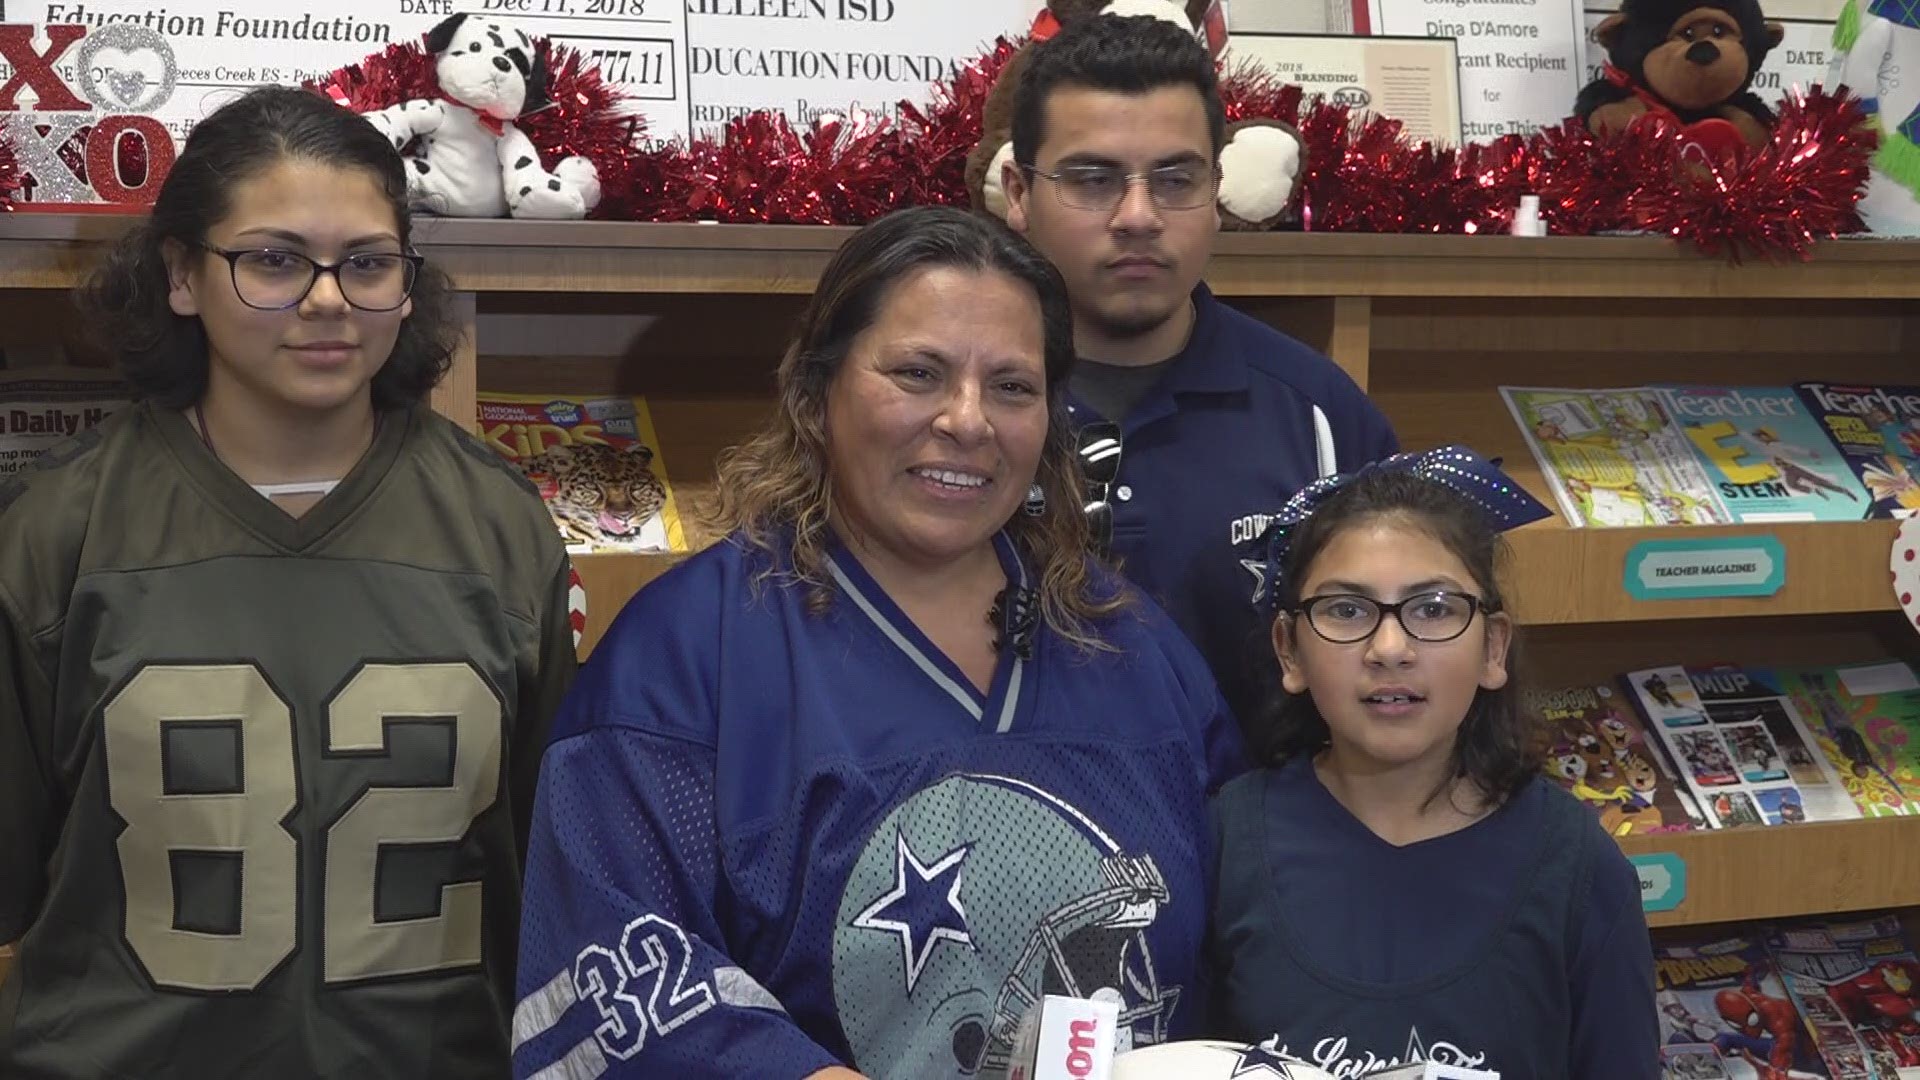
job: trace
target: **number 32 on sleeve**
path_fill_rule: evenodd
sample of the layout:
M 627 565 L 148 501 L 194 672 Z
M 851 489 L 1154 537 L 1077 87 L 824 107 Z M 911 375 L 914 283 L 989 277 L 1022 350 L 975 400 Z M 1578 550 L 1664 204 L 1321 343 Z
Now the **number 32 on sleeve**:
M 102 715 L 110 804 L 127 826 L 116 842 L 126 894 L 125 938 L 153 980 L 161 986 L 194 991 L 243 991 L 255 988 L 297 948 L 298 838 L 283 824 L 297 805 L 294 721 L 290 705 L 252 664 L 152 666 L 140 672 L 112 697 Z M 326 830 L 323 930 L 324 980 L 334 984 L 479 964 L 481 957 L 482 883 L 468 880 L 443 885 L 439 915 L 381 923 L 375 917 L 375 882 L 381 844 L 455 843 L 495 800 L 500 774 L 503 706 L 483 676 L 467 663 L 363 666 L 325 705 L 328 754 L 364 756 L 386 752 L 386 722 L 403 717 L 454 721 L 451 783 L 439 786 L 369 787 Z M 240 859 L 238 933 L 216 933 L 176 926 L 173 863 L 184 852 Z M 169 793 L 163 755 L 166 729 L 175 726 L 237 728 L 239 787 L 221 792 Z

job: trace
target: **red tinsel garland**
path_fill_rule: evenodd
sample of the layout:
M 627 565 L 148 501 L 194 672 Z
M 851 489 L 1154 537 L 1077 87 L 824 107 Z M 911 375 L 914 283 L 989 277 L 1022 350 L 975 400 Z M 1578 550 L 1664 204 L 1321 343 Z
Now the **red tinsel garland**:
M 1220 77 L 1227 121 L 1270 118 L 1293 124 L 1301 134 L 1305 167 L 1296 187 L 1293 217 L 1308 231 L 1472 233 L 1505 232 L 1522 195 L 1536 194 L 1550 232 L 1573 235 L 1633 232 L 1664 234 L 1712 255 L 1808 256 L 1816 240 L 1865 230 L 1857 211 L 1878 137 L 1863 125 L 1858 99 L 1815 90 L 1782 103 L 1770 143 L 1731 168 L 1682 168 L 1681 135 L 1672 129 L 1641 125 L 1603 140 L 1575 123 L 1451 149 L 1411 141 L 1398 121 L 1374 116 L 1357 122 L 1348 108 L 1315 99 L 1256 64 L 1244 62 Z M 899 101 L 894 118 L 856 113 L 797 131 L 782 114 L 760 111 L 733 119 L 720 134 L 648 150 L 641 117 L 625 114 L 625 92 L 606 83 L 576 50 L 537 39 L 548 68 L 550 105 L 516 121 L 550 163 L 572 153 L 595 161 L 604 194 L 592 217 L 622 220 L 861 224 L 907 205 L 966 205 L 965 161 L 980 139 L 985 103 L 999 74 L 1022 43 L 1004 37 L 933 90 L 927 107 Z M 411 43 L 394 45 L 305 86 L 367 112 L 438 92 L 433 56 Z M 0 211 L 7 208 L 22 180 L 11 150 L 0 143 Z M 136 184 L 146 171 L 144 144 L 131 138 L 120 145 L 122 173 Z M 85 127 L 58 151 L 83 179 Z
M 859 113 L 823 120 L 810 131 L 797 131 L 783 114 L 761 110 L 729 121 L 718 138 L 703 137 L 642 154 L 634 169 L 632 219 L 651 221 L 707 220 L 728 223 L 860 224 L 907 205 L 966 205 L 965 160 L 980 140 L 985 102 L 994 82 L 1019 45 L 1002 37 L 980 58 L 964 66 L 948 81 L 935 85 L 926 108 L 902 100 L 895 118 Z
M 624 113 L 628 100 L 625 92 L 606 82 L 579 51 L 538 39 L 535 54 L 547 64 L 549 106 L 523 116 L 516 121 L 550 165 L 569 155 L 581 155 L 594 163 L 601 186 L 601 199 L 590 217 L 605 219 L 627 218 L 634 197 L 635 166 L 642 156 L 646 124 L 641 116 Z
M 357 63 L 335 70 L 324 78 L 303 83 L 302 88 L 331 97 L 356 112 L 372 112 L 411 100 L 438 96 L 438 86 L 433 57 L 416 42 L 391 45 Z
M 1227 120 L 1270 118 L 1292 123 L 1303 137 L 1305 168 L 1297 184 L 1293 217 L 1310 231 L 1448 233 L 1504 233 L 1522 196 L 1539 195 L 1542 219 L 1555 234 L 1653 232 L 1738 260 L 1745 253 L 1806 258 L 1815 240 L 1863 230 L 1855 205 L 1863 191 L 1876 137 L 1862 126 L 1858 100 L 1814 91 L 1782 104 L 1771 143 L 1721 174 L 1681 168 L 1679 134 L 1641 126 L 1604 140 L 1573 124 L 1451 149 L 1411 141 L 1397 121 L 1376 116 L 1357 121 L 1348 108 L 1313 99 L 1258 65 L 1244 62 L 1220 77 Z M 730 121 L 720 135 L 643 150 L 636 120 L 609 120 L 616 95 L 567 48 L 551 48 L 556 106 L 521 122 L 543 154 L 583 153 L 599 165 L 605 194 L 594 216 L 629 220 L 860 224 L 907 205 L 966 204 L 965 162 L 980 138 L 985 102 L 997 77 L 1023 41 L 1004 38 L 933 90 L 930 106 L 901 101 L 893 118 L 855 113 L 799 131 L 781 114 L 763 110 Z M 412 45 L 392 47 L 332 76 L 359 109 L 375 108 L 434 92 L 430 56 Z
M 1671 166 L 1658 180 L 1626 193 L 1623 225 L 1672 236 L 1711 254 L 1724 254 L 1737 263 L 1744 253 L 1788 253 L 1805 260 L 1816 240 L 1865 230 L 1856 205 L 1869 176 L 1869 161 L 1878 144 L 1877 132 L 1861 126 L 1864 116 L 1856 100 L 1828 95 L 1818 89 L 1783 106 L 1769 142 L 1737 168 L 1688 171 Z M 1632 128 L 1627 140 L 1609 141 L 1601 152 L 1603 161 L 1608 150 L 1635 158 L 1679 162 L 1681 137 L 1674 129 Z M 1543 217 L 1550 210 L 1543 198 Z
M 1639 124 L 1624 134 L 1602 139 L 1573 122 L 1540 131 L 1526 140 L 1513 135 L 1449 150 L 1410 141 L 1395 120 L 1373 117 L 1356 123 L 1347 108 L 1317 100 L 1296 112 L 1279 105 L 1264 113 L 1236 103 L 1233 93 L 1268 94 L 1271 87 L 1256 77 L 1222 80 L 1230 115 L 1269 115 L 1294 123 L 1301 132 L 1305 162 L 1295 202 L 1302 226 L 1312 231 L 1428 233 L 1481 233 L 1506 231 L 1521 195 L 1539 194 L 1542 218 L 1555 234 L 1586 235 L 1625 231 L 1659 233 L 1737 262 L 1744 253 L 1807 258 L 1815 240 L 1864 231 L 1857 209 L 1878 137 L 1862 123 L 1858 99 L 1815 90 L 1783 103 L 1770 142 L 1735 167 L 1714 171 L 1683 168 L 1683 137 L 1674 129 Z
M 1297 125 L 1304 98 L 1304 89 L 1297 84 L 1283 82 L 1269 69 L 1252 59 L 1243 59 L 1231 69 L 1222 73 L 1219 82 L 1219 90 L 1227 123 L 1231 124 L 1250 119 L 1274 119 Z
M 604 81 L 578 51 L 537 37 L 535 49 L 547 67 L 549 104 L 513 121 L 525 133 L 549 167 L 572 153 L 584 156 L 596 165 L 602 189 L 601 200 L 589 217 L 612 219 L 632 218 L 638 205 L 644 202 L 634 189 L 642 174 L 644 122 L 640 116 L 623 114 L 629 99 L 624 91 Z M 434 57 L 415 42 L 391 45 L 363 60 L 302 84 L 304 89 L 340 100 L 356 112 L 371 112 L 418 98 L 439 96 Z
M 15 156 L 10 142 L 4 134 L 0 132 L 0 213 L 10 210 L 20 187 L 20 174 Z
M 1862 125 L 1864 114 L 1856 97 L 1829 94 L 1817 87 L 1782 104 L 1770 141 L 1735 167 L 1684 166 L 1682 134 L 1670 127 L 1640 125 L 1604 140 L 1571 124 L 1538 133 L 1529 147 L 1539 181 L 1542 217 L 1552 231 L 1587 235 L 1614 230 L 1659 233 L 1737 262 L 1746 254 L 1808 258 L 1816 240 L 1865 231 L 1856 207 L 1867 181 L 1878 134 Z
M 981 139 L 985 104 L 998 77 L 1023 42 L 999 37 L 983 56 L 961 67 L 952 79 L 933 85 L 931 102 L 924 112 L 905 100 L 899 104 L 901 144 L 896 151 L 909 168 L 904 179 L 915 201 L 899 205 L 930 204 L 965 205 L 970 201 L 965 178 L 966 159 Z

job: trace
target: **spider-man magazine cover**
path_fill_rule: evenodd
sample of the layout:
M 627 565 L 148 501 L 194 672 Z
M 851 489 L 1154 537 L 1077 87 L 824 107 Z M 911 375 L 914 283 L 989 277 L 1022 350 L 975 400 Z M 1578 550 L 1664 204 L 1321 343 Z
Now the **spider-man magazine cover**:
M 1762 941 L 1740 934 L 1673 939 L 1655 943 L 1655 972 L 1662 1041 L 1663 1080 L 1807 1080 L 1830 1077 L 1816 1050 L 1811 1032 L 1787 992 Z

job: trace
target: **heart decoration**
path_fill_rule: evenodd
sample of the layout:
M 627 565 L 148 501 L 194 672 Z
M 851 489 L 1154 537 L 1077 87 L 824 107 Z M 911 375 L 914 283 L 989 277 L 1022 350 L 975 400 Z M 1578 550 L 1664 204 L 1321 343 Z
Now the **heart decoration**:
M 1746 143 L 1738 128 L 1729 121 L 1719 118 L 1709 118 L 1681 127 L 1681 160 L 1689 161 L 1698 160 L 1701 164 L 1713 163 L 1725 168 L 1735 167 L 1747 151 Z
M 138 102 L 142 91 L 148 81 L 144 72 L 112 70 L 108 72 L 109 85 L 123 104 L 131 107 Z
M 112 23 L 88 33 L 80 45 L 77 63 L 80 72 L 79 87 L 87 100 L 104 113 L 151 114 L 172 97 L 179 74 L 171 44 L 154 30 L 129 23 Z
M 1892 589 L 1909 624 L 1920 631 L 1920 514 L 1905 519 L 1895 535 L 1890 560 Z
M 163 57 L 152 48 L 121 49 L 109 46 L 100 48 L 94 56 L 95 69 L 104 73 L 106 85 L 119 106 L 130 111 L 143 111 L 147 106 L 159 103 L 146 101 L 148 89 L 159 86 L 165 64 Z

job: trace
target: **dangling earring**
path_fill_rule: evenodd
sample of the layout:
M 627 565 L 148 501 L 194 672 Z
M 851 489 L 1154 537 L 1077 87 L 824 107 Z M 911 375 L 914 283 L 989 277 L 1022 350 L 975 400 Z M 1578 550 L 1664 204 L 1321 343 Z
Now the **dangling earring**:
M 1022 507 L 1024 513 L 1031 517 L 1040 517 L 1045 514 L 1047 507 L 1047 500 L 1045 490 L 1039 483 L 1035 482 L 1030 486 Z

